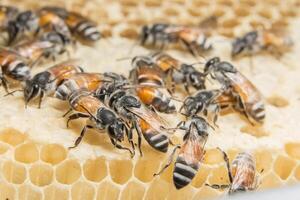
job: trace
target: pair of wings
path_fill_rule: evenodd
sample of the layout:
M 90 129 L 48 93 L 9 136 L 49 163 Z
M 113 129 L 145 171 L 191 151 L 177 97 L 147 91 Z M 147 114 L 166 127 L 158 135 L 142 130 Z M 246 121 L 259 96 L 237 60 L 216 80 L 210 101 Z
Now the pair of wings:
M 168 126 L 169 128 L 169 124 L 155 112 L 149 109 L 144 105 L 142 104 L 140 108 L 128 108 L 128 111 L 131 112 L 148 123 L 149 125 L 157 131 L 166 135 L 168 134 L 166 130 L 165 130 Z

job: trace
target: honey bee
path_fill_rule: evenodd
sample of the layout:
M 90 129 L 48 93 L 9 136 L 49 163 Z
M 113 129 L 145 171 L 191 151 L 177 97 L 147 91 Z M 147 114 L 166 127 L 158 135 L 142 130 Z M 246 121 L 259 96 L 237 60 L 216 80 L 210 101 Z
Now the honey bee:
M 212 44 L 209 43 L 207 38 L 202 30 L 198 28 L 187 27 L 168 24 L 152 24 L 154 25 L 143 26 L 141 33 L 141 45 L 145 45 L 148 40 L 152 40 L 152 45 L 157 47 L 157 42 L 161 42 L 161 49 L 163 49 L 166 44 L 175 43 L 181 43 L 193 56 L 197 56 L 204 51 L 208 51 L 212 49 Z
M 270 52 L 271 53 L 278 57 L 280 57 L 283 53 L 287 51 L 292 47 L 293 43 L 290 37 L 282 37 L 272 31 L 268 31 L 266 30 L 264 31 L 252 31 L 247 33 L 241 37 L 235 39 L 232 44 L 232 57 L 236 57 L 240 55 L 252 55 L 259 52 L 264 51 Z
M 0 63 L 2 74 L 1 72 L 0 77 L 1 83 L 7 93 L 8 93 L 8 87 L 7 82 L 8 84 L 7 78 L 10 78 L 14 80 L 22 82 L 27 80 L 29 79 L 31 75 L 30 68 L 27 64 L 23 57 L 22 57 L 16 53 L 16 52 L 4 49 L 0 49 Z
M 130 94 L 129 90 L 120 85 L 115 82 L 107 84 L 109 89 L 104 89 L 103 86 L 96 91 L 96 96 L 104 101 L 106 105 L 112 109 L 125 121 L 130 125 L 131 129 L 135 129 L 138 135 L 138 147 L 142 156 L 141 145 L 141 135 L 143 135 L 147 142 L 155 149 L 162 152 L 166 152 L 168 150 L 168 146 L 169 142 L 167 134 L 160 128 L 165 126 L 166 122 L 162 119 L 154 112 L 145 107 L 141 102 L 137 96 Z M 100 98 L 104 96 L 106 98 Z M 132 139 L 132 136 L 129 137 Z
M 184 85 L 185 90 L 189 93 L 189 87 L 191 86 L 195 88 L 196 90 L 205 89 L 205 75 L 194 68 L 194 66 L 189 64 L 186 64 L 180 61 L 165 53 L 159 52 L 158 52 L 151 55 L 153 62 L 163 71 L 171 78 L 172 86 L 172 91 L 174 91 L 174 88 L 175 84 L 180 85 Z
M 214 57 L 207 62 L 204 70 L 206 74 L 211 74 L 212 78 L 217 80 L 221 84 L 226 95 L 232 96 L 236 103 L 233 105 L 235 109 L 245 114 L 250 123 L 254 123 L 263 124 L 265 117 L 265 108 L 262 95 L 261 94 L 251 81 L 250 81 L 242 74 L 238 71 L 236 69 L 233 65 L 229 63 L 224 61 L 220 61 L 220 58 Z
M 47 95 L 53 95 L 53 94 L 58 86 L 60 85 L 63 80 L 68 78 L 73 74 L 83 72 L 83 69 L 77 64 L 77 60 L 69 60 L 64 62 L 63 62 L 53 66 L 44 71 L 37 74 L 31 79 L 30 80 L 26 80 L 25 84 L 24 93 L 25 105 L 26 105 L 32 100 L 37 97 L 39 97 L 39 108 L 41 107 L 41 103 L 44 96 Z
M 79 137 L 75 140 L 74 146 L 68 148 L 70 149 L 77 147 L 80 143 L 87 129 L 95 129 L 99 131 L 105 131 L 108 133 L 111 143 L 117 148 L 129 151 L 133 157 L 133 153 L 130 149 L 119 144 L 120 141 L 121 143 L 124 139 L 124 133 L 128 134 L 128 129 L 123 121 L 111 110 L 104 105 L 100 100 L 95 97 L 90 94 L 92 93 L 84 89 L 79 89 L 70 94 L 68 98 L 69 103 L 72 108 L 76 113 L 71 114 L 68 118 L 67 125 L 68 127 L 69 122 L 76 119 L 81 118 L 88 118 L 93 124 L 86 124 L 82 130 Z
M 168 167 L 169 167 L 173 160 L 176 150 L 180 148 L 177 158 L 175 162 L 175 167 L 173 173 L 173 179 L 176 189 L 180 189 L 186 186 L 190 183 L 197 173 L 204 156 L 205 152 L 204 148 L 209 135 L 208 128 L 209 125 L 204 118 L 198 116 L 194 116 L 187 121 L 183 121 L 178 124 L 177 128 L 184 130 L 185 134 L 183 138 L 183 144 L 180 146 L 176 146 L 171 154 L 167 164 L 154 176 L 159 175 Z
M 232 165 L 230 168 L 229 160 L 227 154 L 223 151 L 221 150 L 223 154 L 226 164 L 228 172 L 229 180 L 230 181 L 229 185 L 218 185 L 216 184 L 212 185 L 206 184 L 206 186 L 209 186 L 215 189 L 222 189 L 229 188 L 229 194 L 233 194 L 239 192 L 243 192 L 251 190 L 255 190 L 258 186 L 258 175 L 256 174 L 255 167 L 255 162 L 253 156 L 249 153 L 245 152 L 239 153 L 232 163 Z
M 0 29 L 1 29 L 5 30 L 9 21 L 13 20 L 15 18 L 19 11 L 18 10 L 16 7 L 0 5 Z
M 29 38 L 33 36 L 36 32 L 38 29 L 38 16 L 32 11 L 28 10 L 28 11 L 21 12 L 17 15 L 15 19 L 11 21 L 10 20 L 7 27 L 8 39 L 8 45 L 10 45 L 18 40 L 23 38 L 23 36 L 29 37 Z
M 132 59 L 132 64 L 133 68 L 130 73 L 130 77 L 133 82 L 138 85 L 136 88 L 137 95 L 143 103 L 154 108 L 155 109 L 160 112 L 168 113 L 172 113 L 176 111 L 176 108 L 171 99 L 166 93 L 167 93 L 165 86 L 164 81 L 165 74 L 160 68 L 153 64 L 149 57 L 138 56 Z
M 75 73 L 77 74 L 72 74 L 67 78 L 62 81 L 62 82 L 56 89 L 54 96 L 55 97 L 62 100 L 67 100 L 68 98 L 73 92 L 78 90 L 84 88 L 91 93 L 96 91 L 99 87 L 100 88 L 103 83 L 107 82 L 112 81 L 110 78 L 106 77 L 102 74 L 98 73 Z

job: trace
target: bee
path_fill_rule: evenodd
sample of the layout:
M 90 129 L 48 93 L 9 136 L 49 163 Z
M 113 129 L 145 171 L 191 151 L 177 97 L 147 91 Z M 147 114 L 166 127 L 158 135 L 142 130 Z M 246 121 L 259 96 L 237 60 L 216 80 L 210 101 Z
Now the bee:
M 60 85 L 63 80 L 68 78 L 73 74 L 79 73 L 83 72 L 83 69 L 77 64 L 77 60 L 69 60 L 64 62 L 63 62 L 53 66 L 44 71 L 41 72 L 35 75 L 32 79 L 28 80 L 26 80 L 24 89 L 24 93 L 25 105 L 26 105 L 32 100 L 37 97 L 39 97 L 39 107 L 40 109 L 41 105 L 42 100 L 45 95 L 53 95 L 53 94 L 58 86 Z
M 172 113 L 176 111 L 176 108 L 171 99 L 167 94 L 165 86 L 164 81 L 165 74 L 160 68 L 155 65 L 153 65 L 150 57 L 138 56 L 132 59 L 132 64 L 133 68 L 130 73 L 130 77 L 133 82 L 138 85 L 136 88 L 137 95 L 143 103 L 154 108 L 155 109 L 160 112 L 168 113 Z
M 35 34 L 38 29 L 38 16 L 32 11 L 28 10 L 28 11 L 21 12 L 16 16 L 15 20 L 9 21 L 7 28 L 8 38 L 8 45 L 10 45 L 14 42 L 15 42 L 19 39 L 20 39 L 24 38 L 20 36 L 32 37 Z
M 67 25 L 63 19 L 53 12 L 45 10 L 40 10 L 39 15 L 39 29 L 43 30 L 45 32 L 53 32 L 51 31 L 57 32 L 63 35 L 68 38 L 71 38 L 71 34 L 69 29 Z
M 220 61 L 220 58 L 214 57 L 208 61 L 205 65 L 205 69 L 204 70 L 205 74 L 211 74 L 212 78 L 217 80 L 221 84 L 226 95 L 232 96 L 235 102 L 234 107 L 237 110 L 245 114 L 250 123 L 254 124 L 256 123 L 263 124 L 265 117 L 265 108 L 262 95 L 250 80 L 249 80 L 242 74 L 238 71 L 236 69 L 233 65 L 229 63 L 224 61 Z
M 8 93 L 8 84 L 7 78 L 8 78 L 21 82 L 25 81 L 29 79 L 30 79 L 31 74 L 29 65 L 27 65 L 26 60 L 18 54 L 16 52 L 4 49 L 0 49 L 0 63 L 2 74 L 1 72 L 0 77 L 1 83 L 7 93 Z
M 77 147 L 80 143 L 87 129 L 95 129 L 99 131 L 106 131 L 109 137 L 112 144 L 117 148 L 129 151 L 133 157 L 132 151 L 128 148 L 123 146 L 118 143 L 124 141 L 124 133 L 128 134 L 128 129 L 123 121 L 110 109 L 105 106 L 100 100 L 95 97 L 90 94 L 92 93 L 84 89 L 80 89 L 71 93 L 68 99 L 69 104 L 76 113 L 71 114 L 68 118 L 67 125 L 68 127 L 69 122 L 76 119 L 81 118 L 88 118 L 93 124 L 86 124 L 82 130 L 79 137 L 75 140 L 74 146 L 68 148 L 71 149 Z
M 5 30 L 9 21 L 13 20 L 15 18 L 19 11 L 18 10 L 16 7 L 0 5 L 0 29 L 1 29 Z
M 186 91 L 189 93 L 189 87 L 191 86 L 195 88 L 196 90 L 205 89 L 205 75 L 194 68 L 194 66 L 190 64 L 186 64 L 165 53 L 159 52 L 158 52 L 151 55 L 153 62 L 163 71 L 167 74 L 167 76 L 171 78 L 172 86 L 172 93 L 174 90 L 175 84 L 179 85 L 183 84 Z
M 197 56 L 204 51 L 208 51 L 212 49 L 212 44 L 209 43 L 207 38 L 202 30 L 198 28 L 187 27 L 168 24 L 154 24 L 152 25 L 147 25 L 142 27 L 141 36 L 141 45 L 145 45 L 148 40 L 152 40 L 152 46 L 157 46 L 157 42 L 161 42 L 161 49 L 163 49 L 166 44 L 177 43 L 181 43 L 193 56 Z
M 169 167 L 173 160 L 176 150 L 180 148 L 177 158 L 175 162 L 175 165 L 173 173 L 173 181 L 176 189 L 180 189 L 186 186 L 190 183 L 197 173 L 204 156 L 205 152 L 204 148 L 209 134 L 208 130 L 209 126 L 205 119 L 199 116 L 194 116 L 187 121 L 183 121 L 178 124 L 177 128 L 184 130 L 185 134 L 183 138 L 183 144 L 180 146 L 176 146 L 171 154 L 167 164 L 154 176 L 159 175 L 168 167 Z
M 179 110 L 183 115 L 187 116 L 187 117 L 196 115 L 201 114 L 206 117 L 207 117 L 208 113 L 212 113 L 213 115 L 213 121 L 215 125 L 216 123 L 219 111 L 222 107 L 222 103 L 225 103 L 221 101 L 219 101 L 219 97 L 223 94 L 221 90 L 202 90 L 198 92 L 197 92 L 193 95 L 187 97 L 184 101 L 180 109 Z
M 233 58 L 244 54 L 252 55 L 259 52 L 264 51 L 270 52 L 276 56 L 280 57 L 282 53 L 286 52 L 287 51 L 292 47 L 293 43 L 290 37 L 282 37 L 275 33 L 275 32 L 268 30 L 270 31 L 264 30 L 266 31 L 252 31 L 247 33 L 241 37 L 236 38 L 233 42 L 232 45 L 232 51 L 231 53 Z
M 110 81 L 112 81 L 111 79 L 106 77 L 102 74 L 98 73 L 78 73 L 74 74 L 71 74 L 71 76 L 63 80 L 62 82 L 56 89 L 54 96 L 55 97 L 61 100 L 67 100 L 69 96 L 70 95 L 75 91 L 84 88 L 90 92 L 90 93 L 94 92 L 99 88 L 100 88 L 103 83 Z
M 143 105 L 139 98 L 129 92 L 129 90 L 120 85 L 115 82 L 109 84 L 108 89 L 104 89 L 104 85 L 96 91 L 96 96 L 104 101 L 106 105 L 112 109 L 125 121 L 130 125 L 131 129 L 135 129 L 138 135 L 138 146 L 142 156 L 141 145 L 141 135 L 143 135 L 147 142 L 155 149 L 162 152 L 167 152 L 169 142 L 167 134 L 162 129 L 166 124 L 164 120 L 160 118 L 157 114 Z M 106 98 L 100 98 L 104 96 Z
M 229 185 L 218 185 L 216 184 L 212 185 L 206 184 L 206 186 L 209 186 L 215 189 L 222 189 L 229 188 L 229 194 L 233 194 L 239 192 L 243 192 L 251 190 L 255 190 L 258 186 L 258 175 L 256 174 L 255 167 L 255 162 L 253 156 L 249 153 L 245 152 L 239 153 L 232 163 L 232 165 L 230 168 L 229 160 L 227 154 L 223 151 L 221 150 L 223 154 L 224 160 L 225 160 L 228 172 L 229 180 L 230 181 Z

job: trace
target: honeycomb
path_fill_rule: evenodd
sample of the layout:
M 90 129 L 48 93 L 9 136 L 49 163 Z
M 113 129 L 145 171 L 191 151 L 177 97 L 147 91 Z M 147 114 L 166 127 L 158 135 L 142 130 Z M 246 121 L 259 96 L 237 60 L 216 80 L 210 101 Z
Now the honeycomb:
M 300 179 L 300 137 L 298 133 L 300 85 L 299 77 L 300 69 L 297 65 L 296 52 L 300 50 L 300 32 L 296 29 L 300 24 L 296 11 L 300 6 L 300 0 L 281 1 L 277 0 L 213 0 L 171 0 L 167 1 L 153 0 L 125 0 L 105 2 L 100 0 L 86 1 L 81 0 L 57 1 L 33 1 L 3 0 L 3 4 L 17 5 L 21 8 L 36 8 L 46 5 L 63 5 L 68 9 L 77 11 L 88 16 L 99 23 L 99 27 L 105 37 L 92 47 L 79 45 L 74 57 L 81 58 L 87 71 L 103 72 L 108 70 L 128 74 L 130 64 L 129 60 L 118 61 L 116 59 L 150 52 L 145 48 L 136 46 L 129 56 L 129 51 L 138 36 L 141 25 L 158 22 L 176 23 L 197 26 L 207 17 L 214 16 L 218 17 L 217 26 L 210 32 L 216 39 L 216 47 L 211 54 L 220 56 L 224 59 L 230 60 L 230 44 L 227 39 L 238 36 L 255 28 L 266 28 L 279 27 L 288 30 L 295 42 L 294 50 L 283 56 L 282 60 L 276 60 L 272 56 L 260 55 L 253 58 L 253 68 L 249 67 L 251 63 L 247 57 L 233 63 L 256 85 L 265 97 L 267 118 L 264 127 L 252 127 L 246 121 L 236 114 L 231 113 L 220 117 L 218 122 L 219 128 L 209 137 L 205 157 L 199 171 L 191 184 L 180 190 L 176 190 L 172 181 L 173 164 L 160 176 L 152 177 L 166 162 L 167 155 L 155 151 L 144 142 L 143 146 L 144 156 L 131 158 L 127 153 L 114 149 L 105 134 L 89 131 L 82 142 L 76 149 L 68 150 L 73 144 L 80 131 L 84 121 L 72 122 L 68 130 L 65 125 L 66 121 L 62 116 L 68 108 L 66 103 L 53 98 L 45 98 L 41 110 L 32 104 L 25 110 L 21 94 L 0 98 L 0 199 L 148 199 L 204 199 L 218 197 L 227 192 L 204 186 L 205 183 L 216 184 L 225 184 L 229 182 L 225 164 L 221 154 L 215 147 L 220 147 L 228 153 L 231 162 L 240 151 L 251 150 L 256 160 L 256 169 L 260 176 L 259 190 L 298 183 Z M 177 50 L 167 50 L 173 55 L 187 62 L 194 63 L 196 58 Z M 163 115 L 175 124 L 181 119 L 176 116 Z M 35 67 L 34 72 L 42 71 L 45 67 Z M 1 89 L 0 96 L 5 94 Z M 179 139 L 174 136 L 174 141 Z

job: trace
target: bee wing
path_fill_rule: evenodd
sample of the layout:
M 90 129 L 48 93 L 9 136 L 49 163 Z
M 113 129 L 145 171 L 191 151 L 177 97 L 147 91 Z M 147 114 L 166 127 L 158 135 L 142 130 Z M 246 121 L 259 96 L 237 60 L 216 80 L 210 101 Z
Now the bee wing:
M 190 128 L 190 132 L 188 138 L 181 149 L 181 154 L 183 154 L 183 157 L 186 163 L 191 165 L 194 164 L 196 165 L 197 164 L 201 162 L 204 154 L 204 147 L 206 143 L 207 139 L 207 137 L 200 137 L 197 130 L 195 126 L 193 126 Z
M 169 127 L 168 123 L 157 114 L 153 111 L 149 110 L 148 108 L 143 105 L 139 108 L 130 108 L 129 111 L 135 114 L 140 118 L 147 122 L 152 128 L 156 129 L 156 130 L 161 132 L 163 128 Z

